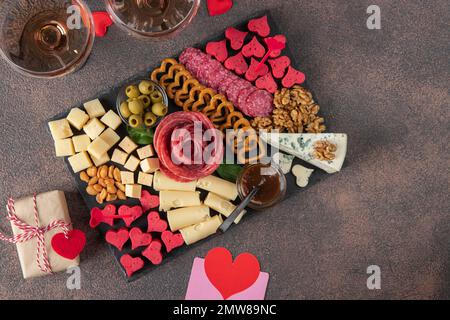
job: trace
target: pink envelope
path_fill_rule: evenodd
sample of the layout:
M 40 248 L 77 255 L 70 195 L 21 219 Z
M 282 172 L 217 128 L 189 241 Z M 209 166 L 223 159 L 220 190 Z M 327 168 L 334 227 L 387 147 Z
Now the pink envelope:
M 195 258 L 192 269 L 185 300 L 224 300 L 220 293 L 211 283 L 207 277 L 204 266 L 204 259 L 200 258 Z M 232 296 L 227 300 L 264 300 L 270 275 L 267 273 L 261 272 L 256 282 L 249 288 Z

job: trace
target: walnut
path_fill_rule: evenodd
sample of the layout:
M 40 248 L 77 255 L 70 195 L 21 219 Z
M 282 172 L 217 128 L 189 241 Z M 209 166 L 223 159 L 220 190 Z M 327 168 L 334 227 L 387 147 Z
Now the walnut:
M 325 161 L 330 161 L 335 159 L 335 153 L 337 149 L 336 145 L 333 144 L 326 140 L 320 140 L 322 141 L 317 141 L 314 146 L 314 155 L 318 160 Z
M 272 127 L 273 122 L 271 117 L 257 117 L 253 119 L 251 123 L 252 127 L 259 130 L 270 130 Z

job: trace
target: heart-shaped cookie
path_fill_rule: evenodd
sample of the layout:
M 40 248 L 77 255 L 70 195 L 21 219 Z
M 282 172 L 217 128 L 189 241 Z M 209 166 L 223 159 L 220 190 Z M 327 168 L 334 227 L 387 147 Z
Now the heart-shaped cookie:
M 207 53 L 216 58 L 218 61 L 223 62 L 228 58 L 227 40 L 222 40 L 222 41 L 214 42 L 209 42 L 206 47 L 206 53 Z
M 241 49 L 243 45 L 248 32 L 243 32 L 235 28 L 231 27 L 230 27 L 226 29 L 225 34 L 226 38 L 230 41 L 230 45 L 233 50 L 237 50 Z
M 129 240 L 129 232 L 127 229 L 123 228 L 117 231 L 113 230 L 111 230 L 107 231 L 105 238 L 106 242 L 112 245 L 118 249 L 120 251 L 122 251 L 123 247 L 128 240 Z
M 254 57 L 261 58 L 265 55 L 266 51 L 264 47 L 258 40 L 256 36 L 254 36 L 252 40 L 242 48 L 242 54 L 247 58 Z
M 161 236 L 161 240 L 162 240 L 166 248 L 167 252 L 170 252 L 176 248 L 183 246 L 185 242 L 181 234 L 180 233 L 174 234 L 172 232 L 168 231 L 164 231 Z
M 161 233 L 167 230 L 168 226 L 167 222 L 161 219 L 159 213 L 155 211 L 156 212 L 150 212 L 147 217 L 148 226 L 147 228 L 147 232 L 157 232 Z
M 274 93 L 277 91 L 278 87 L 278 86 L 273 77 L 271 73 L 267 73 L 267 74 L 263 76 L 256 80 L 255 84 L 257 88 L 266 90 L 267 91 L 273 94 Z
M 249 67 L 245 75 L 245 77 L 248 81 L 252 82 L 256 80 L 259 77 L 266 75 L 269 71 L 269 67 L 265 64 L 262 64 L 258 69 L 259 63 L 260 62 L 253 58 L 251 58 L 251 62 Z
M 267 45 L 270 40 L 270 39 L 274 39 L 286 45 L 287 41 L 286 37 L 283 35 L 277 35 L 273 37 L 269 37 L 265 39 L 264 40 L 266 44 Z M 274 58 L 281 56 L 282 50 L 274 50 L 270 52 L 269 57 Z
M 221 15 L 227 12 L 231 9 L 233 5 L 233 1 L 231 0 L 207 0 L 207 5 L 208 11 L 211 16 Z
M 116 213 L 116 207 L 111 204 L 107 204 L 104 209 L 101 209 L 96 207 L 92 208 L 90 213 L 91 215 L 90 219 L 90 223 L 89 223 L 91 228 L 94 229 L 99 226 L 102 222 L 111 226 L 114 226 L 114 222 L 115 218 L 114 217 Z
M 163 257 L 161 251 L 162 247 L 162 243 L 158 240 L 155 240 L 151 242 L 151 243 L 142 253 L 142 255 L 148 259 L 152 264 L 157 265 L 161 264 L 163 260 Z
M 143 211 L 145 212 L 151 209 L 153 209 L 159 207 L 159 196 L 155 195 L 153 195 L 149 192 L 147 190 L 143 190 L 141 194 L 141 198 L 140 201 Z
M 267 16 L 264 16 L 259 18 L 253 19 L 248 22 L 248 28 L 250 31 L 255 33 L 262 37 L 266 37 L 270 34 L 271 30 L 269 25 Z
M 119 208 L 118 212 L 119 216 L 122 216 L 126 226 L 130 227 L 132 223 L 142 216 L 143 212 L 143 210 L 141 206 L 128 207 L 129 206 L 123 205 Z
M 72 260 L 76 258 L 81 253 L 85 246 L 86 242 L 86 237 L 84 231 L 74 229 L 68 232 L 67 236 L 63 233 L 56 234 L 52 237 L 51 244 L 54 251 L 59 255 L 67 259 Z
M 104 37 L 106 34 L 108 29 L 113 23 L 113 22 L 110 16 L 107 12 L 101 11 L 99 12 L 92 12 L 93 20 L 94 20 L 95 32 L 96 37 Z
M 140 228 L 135 227 L 130 230 L 129 235 L 132 245 L 132 250 L 134 250 L 139 247 L 147 246 L 148 245 L 152 242 L 152 238 L 151 234 L 145 233 L 142 232 Z
M 271 67 L 273 76 L 279 79 L 283 78 L 286 73 L 286 69 L 291 65 L 291 61 L 289 57 L 286 56 L 282 56 L 275 59 L 269 59 L 268 62 Z
M 233 56 L 229 57 L 225 62 L 224 65 L 226 68 L 234 72 L 239 75 L 243 75 L 248 69 L 248 65 L 242 53 L 241 52 Z
M 139 257 L 134 258 L 128 254 L 121 256 L 120 261 L 121 265 L 123 266 L 126 272 L 128 277 L 130 277 L 136 272 L 143 268 L 144 264 L 144 261 Z
M 289 66 L 288 71 L 284 78 L 283 77 L 282 83 L 283 87 L 288 88 L 290 88 L 296 84 L 302 84 L 305 80 L 306 79 L 305 74 L 295 69 L 291 66 Z

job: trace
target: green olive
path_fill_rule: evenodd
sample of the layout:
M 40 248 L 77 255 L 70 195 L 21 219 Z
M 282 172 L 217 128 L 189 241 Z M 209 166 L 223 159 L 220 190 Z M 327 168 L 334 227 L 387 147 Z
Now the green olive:
M 126 88 L 126 92 L 125 92 L 128 98 L 136 98 L 140 96 L 140 92 L 137 86 L 131 85 Z
M 129 119 L 128 118 L 129 125 L 133 128 L 138 128 L 142 126 L 143 122 L 142 117 L 139 115 L 131 115 Z
M 163 101 L 163 96 L 161 92 L 157 90 L 155 90 L 150 96 L 153 104 L 158 103 Z
M 168 111 L 168 107 L 161 103 L 155 103 L 152 107 L 152 112 L 156 115 L 161 117 L 166 115 Z
M 153 126 L 156 122 L 157 121 L 157 117 L 151 112 L 147 112 L 144 117 L 144 121 L 145 125 L 149 127 Z
M 143 113 L 144 111 L 144 104 L 142 100 L 140 99 L 135 99 L 128 103 L 129 110 L 130 110 L 132 114 L 138 115 Z
M 155 87 L 153 83 L 149 81 L 145 80 L 143 81 L 141 81 L 139 85 L 139 90 L 142 94 L 147 95 L 149 95 L 155 91 Z
M 141 100 L 142 100 L 143 104 L 144 104 L 144 108 L 146 108 L 150 107 L 151 103 L 151 99 L 147 96 L 149 95 L 142 95 L 137 98 Z
M 131 115 L 131 112 L 128 105 L 128 102 L 124 101 L 120 106 L 120 112 L 124 118 L 128 119 Z

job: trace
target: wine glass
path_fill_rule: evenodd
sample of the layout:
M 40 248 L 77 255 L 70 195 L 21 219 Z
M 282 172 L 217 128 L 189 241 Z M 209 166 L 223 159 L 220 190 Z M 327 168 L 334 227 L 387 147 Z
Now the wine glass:
M 197 13 L 200 5 L 201 0 L 104 0 L 106 5 L 107 10 L 116 24 L 124 30 L 135 36 L 142 38 L 151 39 L 166 38 L 177 34 L 188 26 Z
M 75 71 L 85 63 L 92 49 L 95 36 L 94 24 L 91 12 L 83 0 L 4 0 L 0 5 L 0 53 L 12 66 L 16 70 L 24 74 L 41 78 L 50 78 L 59 77 Z

